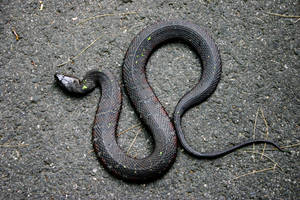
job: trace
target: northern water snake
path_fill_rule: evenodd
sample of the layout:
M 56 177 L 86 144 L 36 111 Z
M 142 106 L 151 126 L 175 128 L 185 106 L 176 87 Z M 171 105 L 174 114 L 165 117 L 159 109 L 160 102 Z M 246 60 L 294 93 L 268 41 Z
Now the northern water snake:
M 194 24 L 186 21 L 174 20 L 175 21 L 160 22 L 148 27 L 140 32 L 132 41 L 127 51 L 123 66 L 123 79 L 127 92 L 134 107 L 138 115 L 152 134 L 155 143 L 153 152 L 148 157 L 141 159 L 136 159 L 128 156 L 119 146 L 116 141 L 116 133 L 119 115 L 121 107 L 121 94 L 118 82 L 109 71 L 90 70 L 81 81 L 75 77 L 59 74 L 55 74 L 55 78 L 63 89 L 74 94 L 85 94 L 92 91 L 97 86 L 101 86 L 101 96 L 95 118 L 92 132 L 94 149 L 101 163 L 113 174 L 125 180 L 145 181 L 156 179 L 165 173 L 172 165 L 176 157 L 177 141 L 175 129 L 179 140 L 184 149 L 191 154 L 199 158 L 215 158 L 226 154 L 235 150 L 240 147 L 254 143 L 269 143 L 279 148 L 275 143 L 264 140 L 251 140 L 232 147 L 223 151 L 208 153 L 201 153 L 191 148 L 185 139 L 181 127 L 181 117 L 188 109 L 206 100 L 214 91 L 220 79 L 221 71 L 221 61 L 217 47 L 205 30 Z M 157 46 L 167 41 L 178 39 L 183 41 L 192 47 L 200 58 L 202 65 L 202 71 L 200 80 L 193 89 L 183 96 L 177 105 L 173 116 L 174 126 L 165 110 L 155 95 L 147 80 L 145 72 L 145 67 L 150 56 Z

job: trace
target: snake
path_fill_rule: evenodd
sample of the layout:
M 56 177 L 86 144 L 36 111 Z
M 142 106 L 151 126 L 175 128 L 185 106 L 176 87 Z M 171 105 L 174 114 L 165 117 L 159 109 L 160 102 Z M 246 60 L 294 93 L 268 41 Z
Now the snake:
M 119 116 L 121 111 L 122 97 L 119 82 L 109 70 L 101 70 L 95 69 L 88 71 L 82 80 L 76 77 L 59 73 L 54 75 L 60 87 L 68 93 L 76 95 L 84 95 L 92 91 L 97 87 L 100 87 L 101 94 L 93 124 L 92 133 L 92 141 L 95 153 L 102 165 L 112 174 L 117 177 L 126 181 L 133 181 L 142 182 L 155 180 L 161 177 L 170 169 L 174 162 L 177 154 L 177 150 L 178 142 L 190 154 L 198 159 L 220 157 L 247 145 L 255 143 L 265 143 L 270 144 L 281 150 L 277 144 L 268 140 L 260 139 L 255 139 L 246 141 L 221 151 L 211 152 L 199 152 L 193 148 L 187 141 L 181 126 L 181 120 L 186 111 L 195 106 L 205 101 L 214 92 L 221 77 L 222 67 L 219 51 L 214 41 L 205 29 L 191 22 L 183 20 L 172 20 L 158 22 L 145 28 L 138 34 L 134 38 L 130 44 L 125 56 L 122 67 L 122 73 L 124 86 L 135 111 L 147 129 L 152 135 L 154 143 L 154 147 L 151 154 L 144 158 L 134 158 L 126 154 L 118 144 L 116 138 Z M 160 46 L 171 41 L 182 42 L 190 46 L 200 58 L 202 70 L 200 78 L 196 85 L 181 98 L 177 104 L 173 115 L 173 119 L 171 119 L 154 92 L 148 81 L 145 73 L 147 62 L 154 51 Z

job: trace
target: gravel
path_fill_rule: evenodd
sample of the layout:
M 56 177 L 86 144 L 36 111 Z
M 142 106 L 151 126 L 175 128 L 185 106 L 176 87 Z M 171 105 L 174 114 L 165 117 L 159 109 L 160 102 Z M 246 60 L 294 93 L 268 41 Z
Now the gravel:
M 133 0 L 73 1 L 1 0 L 0 35 L 0 121 L 0 199 L 266 199 L 297 199 L 300 195 L 300 165 L 299 152 L 300 130 L 300 35 L 299 18 L 288 18 L 267 14 L 267 12 L 289 15 L 299 15 L 300 7 L 298 1 L 266 0 L 249 1 L 211 0 L 155 1 Z M 179 146 L 176 162 L 167 174 L 157 181 L 145 184 L 126 183 L 111 176 L 99 163 L 93 151 L 91 140 L 91 128 L 99 96 L 99 89 L 83 98 L 78 98 L 65 95 L 55 83 L 52 75 L 56 72 L 63 72 L 81 77 L 90 69 L 109 69 L 121 80 L 121 69 L 125 53 L 133 37 L 146 26 L 161 20 L 166 20 L 175 18 L 189 20 L 207 29 L 215 40 L 219 48 L 223 65 L 222 79 L 215 93 L 204 103 L 190 110 L 183 118 L 183 126 L 189 143 L 198 151 L 214 151 L 253 137 L 260 138 L 266 137 L 282 146 L 295 145 L 286 148 L 291 154 L 280 152 L 267 145 L 264 156 L 247 152 L 254 150 L 251 146 L 214 160 L 199 160 L 190 156 Z M 195 85 L 201 75 L 201 65 L 195 54 L 187 45 L 172 42 L 161 47 L 151 57 L 147 66 L 148 79 L 162 103 L 171 115 L 179 98 Z M 117 140 L 126 152 L 138 132 L 137 138 L 129 153 L 132 156 L 143 157 L 150 154 L 153 146 L 151 135 L 138 127 L 121 135 Z M 123 131 L 140 123 L 125 95 L 118 132 Z M 263 145 L 255 145 L 255 149 L 262 153 Z M 68 61 L 66 65 L 58 66 Z

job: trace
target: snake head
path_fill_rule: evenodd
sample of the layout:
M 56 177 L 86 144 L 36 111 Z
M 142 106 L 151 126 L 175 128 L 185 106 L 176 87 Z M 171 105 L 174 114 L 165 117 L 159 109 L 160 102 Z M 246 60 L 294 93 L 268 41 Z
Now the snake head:
M 75 77 L 70 76 L 62 74 L 56 73 L 54 76 L 56 80 L 59 85 L 63 90 L 68 92 L 72 94 L 82 93 L 82 85 L 79 79 Z

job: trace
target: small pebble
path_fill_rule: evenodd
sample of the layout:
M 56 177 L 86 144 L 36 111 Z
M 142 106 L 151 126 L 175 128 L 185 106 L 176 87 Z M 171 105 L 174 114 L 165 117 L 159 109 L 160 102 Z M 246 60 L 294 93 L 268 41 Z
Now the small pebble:
M 34 103 L 38 102 L 42 97 L 39 95 L 35 95 L 37 96 L 32 96 L 30 99 L 31 102 Z

